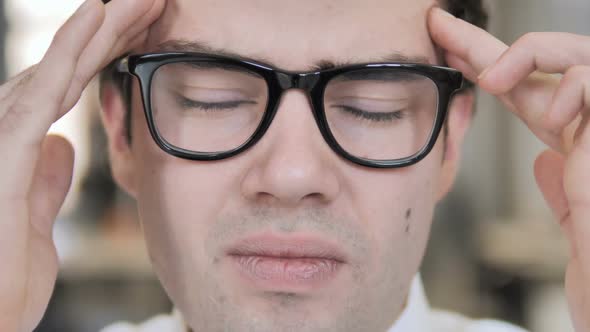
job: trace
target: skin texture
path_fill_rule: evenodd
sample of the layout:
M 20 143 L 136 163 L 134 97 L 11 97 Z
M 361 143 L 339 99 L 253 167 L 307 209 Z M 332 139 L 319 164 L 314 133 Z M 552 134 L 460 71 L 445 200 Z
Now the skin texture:
M 105 121 L 110 137 L 116 177 L 125 188 L 136 197 L 149 251 L 157 273 L 174 302 L 196 330 L 223 331 L 383 331 L 393 324 L 403 307 L 411 281 L 418 269 L 426 244 L 435 203 L 448 189 L 456 168 L 457 154 L 451 152 L 443 167 L 442 139 L 427 159 L 414 167 L 396 170 L 374 170 L 354 165 L 338 157 L 324 141 L 313 119 L 309 102 L 301 91 L 292 90 L 283 95 L 278 114 L 266 135 L 254 148 L 232 159 L 216 162 L 197 162 L 178 159 L 166 154 L 158 148 L 148 134 L 136 85 L 133 102 L 133 146 L 122 144 L 121 108 L 107 103 Z M 139 53 L 158 50 L 158 45 L 170 40 L 198 41 L 216 49 L 223 49 L 248 58 L 263 59 L 282 69 L 304 71 L 321 62 L 370 62 L 392 53 L 423 57 L 436 64 L 435 50 L 427 32 L 426 15 L 432 1 L 373 1 L 361 4 L 357 1 L 313 1 L 281 2 L 266 0 L 240 1 L 179 1 L 169 1 L 162 17 L 151 27 L 146 44 L 134 51 Z M 312 234 L 337 243 L 350 256 L 340 279 L 315 293 L 271 293 L 246 287 L 236 278 L 222 249 L 242 236 L 268 231 L 278 234 Z M 468 117 L 469 97 L 464 97 L 461 127 L 452 136 L 461 136 Z M 457 137 L 449 150 L 456 151 L 461 139 Z
M 483 31 L 434 9 L 428 13 L 429 1 L 375 1 L 358 9 L 355 1 L 316 1 L 288 2 L 264 1 L 168 2 L 165 9 L 163 0 L 111 1 L 106 7 L 96 0 L 91 0 L 61 28 L 42 62 L 0 86 L 0 149 L 5 161 L 0 168 L 0 331 L 31 331 L 38 323 L 46 308 L 58 270 L 51 230 L 72 178 L 73 150 L 65 139 L 46 135 L 48 128 L 72 107 L 91 78 L 116 57 L 128 51 L 147 51 L 166 38 L 197 38 L 251 57 L 263 55 L 285 69 L 304 70 L 320 59 L 364 61 L 394 51 L 425 56 L 434 61 L 434 50 L 427 28 L 436 44 L 444 49 L 446 60 L 499 99 L 552 149 L 540 155 L 534 168 L 538 183 L 570 241 L 573 254 L 567 272 L 566 288 L 576 332 L 590 332 L 589 306 L 590 250 L 588 246 L 590 210 L 590 131 L 587 127 L 589 100 L 590 42 L 589 37 L 551 33 L 528 35 L 510 47 Z M 138 199 L 140 213 L 153 263 L 167 291 L 195 330 L 216 331 L 385 331 L 397 318 L 404 304 L 411 279 L 417 271 L 426 242 L 434 205 L 448 192 L 456 172 L 460 145 L 468 123 L 473 98 L 468 94 L 455 98 L 450 110 L 448 140 L 439 142 L 429 157 L 415 166 L 397 170 L 373 170 L 352 165 L 335 156 L 322 140 L 312 118 L 307 100 L 298 90 L 284 94 L 278 116 L 264 139 L 249 152 L 227 161 L 199 163 L 172 158 L 157 148 L 147 133 L 136 94 L 133 106 L 134 145 L 126 144 L 123 101 L 114 88 L 105 87 L 102 101 L 113 171 L 118 183 Z M 222 249 L 240 235 L 263 230 L 286 233 L 307 232 L 335 241 L 351 257 L 336 282 L 316 292 L 305 294 L 262 293 L 242 286 L 228 272 Z M 541 73 L 565 73 L 562 80 Z

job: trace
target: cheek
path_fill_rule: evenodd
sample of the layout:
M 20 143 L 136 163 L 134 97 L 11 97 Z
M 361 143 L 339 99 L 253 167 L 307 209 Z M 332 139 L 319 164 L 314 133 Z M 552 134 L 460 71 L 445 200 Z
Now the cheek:
M 438 144 L 427 158 L 412 167 L 386 171 L 377 171 L 369 176 L 358 174 L 349 176 L 350 179 L 363 179 L 352 184 L 356 189 L 349 189 L 356 194 L 352 198 L 355 211 L 361 211 L 359 218 L 368 232 L 369 237 L 374 245 L 375 269 L 385 268 L 390 271 L 383 273 L 379 273 L 375 275 L 390 276 L 402 273 L 405 279 L 411 279 L 418 269 L 426 246 L 432 220 L 441 164 L 442 152 L 442 147 Z
M 203 269 L 208 264 L 204 249 L 205 236 L 215 221 L 228 207 L 229 202 L 234 201 L 233 195 L 240 192 L 238 186 L 241 173 L 238 163 L 229 161 L 212 163 L 192 161 L 177 158 L 166 153 L 158 147 L 150 135 L 147 126 L 139 100 L 134 100 L 133 129 L 133 152 L 136 160 L 135 179 L 137 195 L 138 209 L 150 256 L 156 271 L 167 288 L 178 283 L 178 276 L 194 275 Z
M 176 243 L 194 243 L 188 247 L 199 244 L 202 236 L 225 208 L 227 202 L 231 201 L 230 196 L 237 191 L 235 187 L 239 177 L 232 167 L 185 160 L 166 155 L 161 156 L 164 152 L 154 152 L 150 149 L 145 152 L 144 164 L 138 172 L 138 205 L 146 233 L 154 231 L 159 238 L 163 234 L 171 235 Z M 153 153 L 161 155 L 154 159 Z
M 194 287 L 213 287 L 215 284 L 207 273 L 213 264 L 212 260 L 213 256 L 206 250 L 207 235 L 214 224 L 227 208 L 228 202 L 232 201 L 231 194 L 240 191 L 232 189 L 236 182 L 236 174 L 231 174 L 229 166 L 216 166 L 187 161 L 172 157 L 163 157 L 154 162 L 147 163 L 138 175 L 141 180 L 138 192 L 138 209 L 152 265 L 168 294 L 181 305 L 190 299 L 186 295 L 200 292 Z

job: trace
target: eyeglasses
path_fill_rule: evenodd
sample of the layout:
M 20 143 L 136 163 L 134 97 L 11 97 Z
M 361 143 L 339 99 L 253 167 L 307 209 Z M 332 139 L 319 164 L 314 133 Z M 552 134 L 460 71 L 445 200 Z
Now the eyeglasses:
M 442 128 L 451 96 L 464 85 L 462 73 L 449 68 L 419 64 L 397 63 L 375 63 L 354 65 L 319 71 L 300 73 L 281 71 L 261 63 L 215 55 L 196 53 L 160 53 L 156 54 L 133 55 L 120 60 L 117 71 L 131 74 L 139 79 L 146 118 L 151 135 L 159 147 L 169 154 L 185 159 L 207 161 L 226 159 L 243 152 L 258 142 L 269 128 L 277 112 L 281 96 L 287 89 L 300 89 L 307 93 L 315 120 L 323 137 L 332 150 L 344 159 L 363 166 L 378 168 L 394 168 L 412 165 L 425 158 L 434 146 Z

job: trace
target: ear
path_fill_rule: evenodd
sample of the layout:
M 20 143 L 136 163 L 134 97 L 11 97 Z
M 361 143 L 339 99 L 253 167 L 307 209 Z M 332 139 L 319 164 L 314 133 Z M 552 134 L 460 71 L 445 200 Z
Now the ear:
M 461 162 L 461 149 L 465 135 L 472 119 L 475 98 L 473 91 L 466 91 L 454 96 L 450 105 L 447 120 L 448 131 L 446 139 L 446 151 L 444 155 L 441 172 L 441 180 L 439 183 L 439 188 L 437 198 L 438 201 L 445 197 L 452 187 Z
M 101 116 L 108 140 L 108 147 L 112 174 L 115 181 L 123 190 L 133 197 L 136 197 L 136 182 L 134 177 L 135 161 L 131 145 L 127 138 L 126 119 L 126 113 L 132 110 L 127 110 L 124 100 L 119 90 L 111 82 L 105 82 L 101 88 L 101 101 L 102 111 Z

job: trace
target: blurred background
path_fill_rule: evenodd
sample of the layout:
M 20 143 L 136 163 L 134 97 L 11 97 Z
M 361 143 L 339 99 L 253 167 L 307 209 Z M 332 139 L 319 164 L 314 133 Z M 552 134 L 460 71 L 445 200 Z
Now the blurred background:
M 543 150 L 543 145 L 513 116 L 487 94 L 479 94 L 478 113 L 467 137 L 461 173 L 454 190 L 438 208 L 422 273 L 428 297 L 433 306 L 461 312 L 472 317 L 488 317 L 511 321 L 535 332 L 572 332 L 562 286 L 567 254 L 567 245 L 537 189 L 532 170 L 534 158 Z M 171 311 L 171 305 L 152 272 L 138 223 L 133 201 L 114 186 L 110 176 L 103 132 L 98 115 L 97 90 L 95 86 L 87 90 L 77 107 L 51 129 L 69 138 L 77 152 L 74 184 L 55 228 L 55 235 L 62 267 L 52 300 L 43 322 L 36 331 L 96 331 L 114 321 L 127 320 L 138 322 L 156 314 Z M 57 29 L 82 1 L 78 0 L 0 0 L 0 77 L 2 81 L 40 60 Z M 491 13 L 491 31 L 506 43 L 511 43 L 527 31 L 562 31 L 590 35 L 590 0 L 496 0 L 488 2 Z

